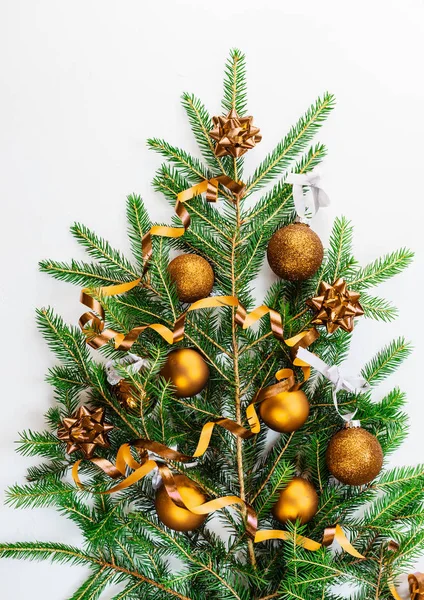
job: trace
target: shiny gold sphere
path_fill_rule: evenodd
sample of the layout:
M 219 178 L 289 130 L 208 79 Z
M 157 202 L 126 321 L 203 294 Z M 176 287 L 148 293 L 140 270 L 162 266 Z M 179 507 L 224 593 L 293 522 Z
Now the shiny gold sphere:
M 316 490 L 310 482 L 300 477 L 295 477 L 289 483 L 280 493 L 279 499 L 277 501 L 272 510 L 274 517 L 282 522 L 290 521 L 294 522 L 299 518 L 302 524 L 309 522 L 315 516 L 318 506 L 319 500 Z
M 383 461 L 383 454 L 381 446 L 376 437 L 362 428 L 358 427 L 348 427 L 336 433 L 331 439 L 327 449 L 326 458 L 327 465 L 329 470 L 334 477 L 341 482 L 348 485 L 357 486 L 363 485 L 372 481 L 379 473 L 382 467 Z
M 290 433 L 302 427 L 308 418 L 310 405 L 304 392 L 300 390 L 289 392 L 282 392 L 270 398 L 265 399 L 260 405 L 259 409 L 260 415 L 265 424 L 271 429 L 278 432 L 286 433 Z
M 184 254 L 178 256 L 172 260 L 168 266 L 169 273 L 176 286 L 179 299 L 183 302 L 191 303 L 210 295 L 214 282 L 214 273 L 208 261 L 200 256 L 193 254 Z
M 196 395 L 206 386 L 210 374 L 209 367 L 200 354 L 196 350 L 188 348 L 182 348 L 171 351 L 168 355 L 165 363 L 160 372 L 163 377 L 171 381 L 175 388 L 177 397 L 190 397 Z
M 165 486 L 162 485 L 156 493 L 155 504 L 157 515 L 164 525 L 176 531 L 191 531 L 201 526 L 206 519 L 206 515 L 197 515 L 184 508 L 179 507 L 172 501 L 167 492 Z M 206 502 L 206 497 L 201 491 L 189 478 L 184 475 L 175 475 L 174 479 L 183 500 L 188 505 L 193 505 L 197 506 Z
M 302 281 L 308 279 L 316 273 L 322 263 L 324 252 L 322 242 L 318 236 L 307 224 L 299 223 L 294 223 L 276 231 L 269 241 L 267 252 L 267 256 L 269 264 L 274 273 L 281 278 L 291 281 Z

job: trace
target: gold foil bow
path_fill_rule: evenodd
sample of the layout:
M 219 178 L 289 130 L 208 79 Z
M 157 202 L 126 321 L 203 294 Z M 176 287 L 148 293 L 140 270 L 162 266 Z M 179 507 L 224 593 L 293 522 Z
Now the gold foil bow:
M 319 295 L 308 300 L 307 305 L 314 309 L 317 313 L 312 323 L 318 325 L 325 325 L 329 334 L 336 331 L 339 327 L 347 332 L 351 332 L 354 327 L 354 318 L 364 314 L 363 308 L 359 302 L 360 293 L 348 290 L 346 282 L 340 278 L 331 285 L 322 281 L 319 288 Z
M 250 149 L 254 148 L 256 144 L 260 142 L 262 138 L 257 127 L 253 126 L 253 116 L 240 117 L 236 111 L 232 109 L 227 116 L 213 116 L 214 127 L 210 132 L 210 137 L 217 142 L 214 151 L 217 157 L 228 155 L 238 158 L 244 154 Z
M 58 430 L 57 437 L 62 441 L 67 441 L 67 446 L 66 453 L 71 454 L 78 450 L 82 451 L 86 458 L 91 458 L 97 446 L 105 448 L 110 446 L 107 436 L 107 433 L 115 427 L 104 420 L 105 408 L 99 408 L 92 410 L 82 405 L 74 414 L 73 416 L 63 419 L 62 425 Z

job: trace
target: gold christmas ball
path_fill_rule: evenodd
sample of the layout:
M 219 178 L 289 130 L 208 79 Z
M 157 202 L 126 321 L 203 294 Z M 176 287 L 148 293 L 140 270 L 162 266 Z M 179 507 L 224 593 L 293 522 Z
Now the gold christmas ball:
M 179 299 L 183 302 L 191 303 L 210 295 L 214 282 L 214 273 L 208 261 L 200 256 L 193 254 L 184 254 L 176 257 L 169 263 L 168 268 L 170 275 L 176 286 Z
M 302 525 L 310 521 L 315 515 L 317 511 L 319 501 L 317 493 L 315 489 L 311 483 L 301 477 L 295 477 L 289 483 L 280 493 L 279 498 L 274 506 L 272 510 L 274 517 L 283 523 L 289 521 L 293 522 L 300 518 Z
M 291 281 L 302 281 L 307 279 L 316 273 L 322 263 L 324 252 L 322 242 L 316 233 L 310 229 L 309 225 L 301 223 L 294 223 L 276 231 L 269 241 L 267 252 L 267 256 L 269 264 L 274 273 L 281 278 Z
M 206 386 L 210 374 L 209 367 L 200 354 L 196 350 L 189 348 L 181 348 L 171 351 L 168 355 L 165 363 L 160 372 L 163 377 L 172 382 L 176 389 L 176 397 L 190 397 L 196 395 Z
M 356 486 L 364 485 L 372 481 L 379 473 L 382 467 L 383 461 L 383 454 L 381 446 L 376 437 L 367 431 L 360 427 L 348 427 L 336 433 L 331 439 L 326 452 L 326 460 L 329 471 L 336 479 L 345 484 Z
M 260 415 L 265 424 L 272 430 L 283 433 L 290 433 L 302 427 L 309 415 L 309 402 L 304 392 L 300 390 L 289 392 L 283 392 L 278 394 L 273 397 L 265 399 L 260 405 L 259 409 Z
M 172 501 L 167 492 L 165 486 L 162 485 L 157 491 L 155 499 L 155 504 L 157 515 L 164 525 L 176 531 L 191 531 L 201 526 L 206 519 L 206 515 L 197 515 L 184 508 L 179 507 Z M 206 497 L 202 492 L 187 476 L 181 474 L 173 476 L 183 500 L 187 505 L 195 503 L 196 506 L 202 504 L 206 501 Z

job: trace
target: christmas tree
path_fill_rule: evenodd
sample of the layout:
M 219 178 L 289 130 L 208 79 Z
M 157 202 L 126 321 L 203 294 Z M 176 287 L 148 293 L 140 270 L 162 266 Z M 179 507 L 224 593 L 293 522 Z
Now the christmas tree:
M 0 545 L 1 558 L 43 559 L 88 566 L 90 574 L 71 599 L 95 600 L 112 584 L 121 584 L 116 599 L 245 600 L 387 599 L 395 597 L 396 578 L 407 571 L 424 549 L 424 467 L 380 468 L 407 436 L 404 394 L 396 387 L 377 403 L 371 391 L 400 365 L 411 350 L 405 339 L 394 340 L 365 365 L 356 381 L 343 377 L 340 366 L 346 358 L 356 317 L 391 321 L 397 314 L 393 305 L 368 290 L 401 272 L 413 258 L 407 249 L 396 250 L 361 268 L 352 254 L 352 226 L 344 217 L 335 220 L 327 251 L 311 228 L 302 201 L 312 196 L 314 210 L 326 201 L 315 170 L 326 154 L 325 146 L 311 141 L 334 107 L 334 97 L 327 93 L 317 100 L 250 176 L 243 173 L 243 156 L 263 140 L 254 120 L 247 116 L 245 57 L 233 49 L 225 69 L 222 116 L 212 118 L 200 100 L 188 93 L 181 98 L 203 159 L 156 138 L 147 143 L 165 158 L 152 184 L 176 209 L 173 226 L 153 226 L 139 196 L 128 196 L 127 212 L 133 257 L 129 260 L 86 226 L 76 223 L 70 231 L 95 262 L 42 260 L 41 271 L 84 288 L 82 299 L 89 309 L 80 320 L 80 327 L 69 326 L 49 307 L 37 311 L 39 329 L 59 361 L 47 374 L 57 400 L 46 415 L 47 430 L 22 432 L 18 450 L 25 455 L 43 457 L 40 465 L 28 469 L 27 484 L 10 487 L 8 501 L 17 507 L 54 507 L 80 527 L 86 543 L 82 549 L 44 541 Z M 272 269 L 281 277 L 269 290 L 260 308 L 252 285 L 267 255 Z M 341 595 L 339 584 L 349 584 L 349 595 Z M 253 202 L 252 195 L 267 187 L 262 196 Z M 171 260 L 174 249 L 181 255 Z

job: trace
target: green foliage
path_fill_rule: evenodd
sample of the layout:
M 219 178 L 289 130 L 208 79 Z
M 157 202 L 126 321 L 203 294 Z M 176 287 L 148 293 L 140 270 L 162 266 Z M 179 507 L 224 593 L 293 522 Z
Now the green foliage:
M 354 600 L 389 599 L 388 581 L 409 567 L 424 548 L 424 466 L 385 470 L 367 486 L 356 488 L 333 482 L 327 469 L 325 455 L 330 437 L 343 425 L 333 408 L 331 384 L 316 373 L 303 386 L 312 406 L 305 426 L 291 434 L 269 436 L 266 426 L 252 439 L 242 441 L 216 426 L 208 451 L 192 465 L 169 463 L 174 470 L 190 477 L 211 498 L 241 494 L 257 511 L 260 528 L 285 528 L 293 534 L 290 541 L 253 544 L 246 534 L 245 517 L 240 507 L 222 510 L 195 532 L 181 533 L 166 528 L 155 515 L 153 479 L 149 476 L 115 495 L 101 494 L 111 486 L 110 478 L 86 460 L 80 464 L 80 474 L 88 489 L 79 491 L 69 480 L 70 468 L 83 454 L 66 455 L 66 445 L 57 439 L 57 427 L 63 418 L 71 416 L 79 404 L 105 407 L 107 421 L 114 425 L 109 448 L 98 450 L 96 456 L 115 461 L 119 445 L 139 437 L 156 440 L 191 455 L 203 424 L 224 415 L 246 426 L 245 409 L 261 388 L 275 383 L 276 370 L 293 367 L 287 346 L 271 335 L 268 316 L 255 327 L 244 330 L 235 323 L 235 311 L 228 307 L 187 313 L 184 340 L 177 345 L 199 349 L 210 367 L 210 379 L 204 391 L 193 398 L 177 398 L 171 385 L 159 375 L 170 347 L 155 331 L 145 330 L 130 350 L 149 360 L 149 364 L 137 374 L 124 365 L 116 368 L 132 388 L 135 406 L 126 411 L 107 381 L 103 358 L 122 358 L 111 341 L 94 354 L 87 346 L 85 333 L 68 325 L 50 308 L 37 311 L 38 327 L 58 361 L 48 372 L 47 380 L 54 390 L 54 403 L 46 414 L 46 431 L 21 433 L 17 450 L 26 457 L 41 457 L 42 463 L 28 467 L 27 482 L 10 487 L 7 502 L 18 508 L 53 507 L 76 524 L 84 539 L 83 549 L 45 542 L 0 544 L 0 556 L 87 565 L 91 573 L 69 600 L 95 600 L 113 583 L 122 586 L 114 600 L 154 599 L 209 600 L 341 600 L 333 586 L 348 583 Z M 334 97 L 328 93 L 314 103 L 247 180 L 248 195 L 273 182 L 272 186 L 253 204 L 237 201 L 222 187 L 218 208 L 197 197 L 186 204 L 192 223 L 181 238 L 153 237 L 153 254 L 146 273 L 141 239 L 152 225 L 140 196 L 130 195 L 127 200 L 128 232 L 133 256 L 130 260 L 87 227 L 76 223 L 70 230 L 94 262 L 44 260 L 39 269 L 63 281 L 88 288 L 105 309 L 106 326 L 125 334 L 136 326 L 160 323 L 170 328 L 187 307 L 181 304 L 167 268 L 172 249 L 204 256 L 215 269 L 215 295 L 236 295 L 249 311 L 260 302 L 253 294 L 254 281 L 263 263 L 268 241 L 276 229 L 294 220 L 292 187 L 286 183 L 287 171 L 308 172 L 318 165 L 326 154 L 325 146 L 311 141 L 334 106 Z M 386 255 L 363 268 L 358 265 L 352 251 L 353 227 L 345 217 L 336 218 L 322 267 L 308 282 L 278 281 L 271 286 L 264 301 L 281 314 L 286 339 L 311 326 L 312 316 L 304 302 L 318 291 L 320 282 L 345 278 L 351 290 L 359 290 L 366 317 L 390 322 L 398 313 L 389 301 L 364 291 L 401 272 L 410 262 L 413 254 L 405 249 Z M 152 139 L 147 143 L 167 161 L 158 168 L 153 184 L 173 206 L 177 194 L 205 178 L 222 173 L 241 179 L 243 161 L 226 157 L 217 159 L 209 133 L 213 122 L 203 102 L 186 92 L 181 99 L 204 161 L 163 140 Z M 407 434 L 404 394 L 396 387 L 377 402 L 370 392 L 358 395 L 341 392 L 338 397 L 343 413 L 357 408 L 363 426 L 378 437 L 386 456 L 398 448 Z M 270 511 L 280 492 L 296 473 L 302 473 L 314 483 L 319 495 L 318 512 L 308 525 L 278 523 Z M 245 57 L 239 50 L 232 50 L 225 69 L 223 109 L 245 114 L 247 106 Z M 361 372 L 373 388 L 393 373 L 412 350 L 402 337 L 391 342 L 368 361 Z M 325 527 L 339 522 L 366 561 L 323 548 L 312 554 L 293 542 L 298 534 L 320 541 Z M 340 365 L 348 354 L 352 334 L 339 330 L 330 337 L 322 328 L 312 350 L 330 364 Z M 142 277 L 141 283 L 125 295 L 105 297 L 97 288 Z M 389 553 L 386 548 L 391 538 L 399 542 L 399 549 Z M 213 534 L 218 522 L 222 536 Z M 182 227 L 176 215 L 172 224 Z

